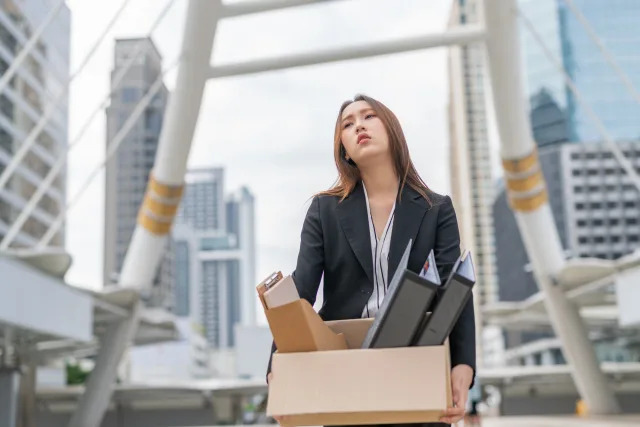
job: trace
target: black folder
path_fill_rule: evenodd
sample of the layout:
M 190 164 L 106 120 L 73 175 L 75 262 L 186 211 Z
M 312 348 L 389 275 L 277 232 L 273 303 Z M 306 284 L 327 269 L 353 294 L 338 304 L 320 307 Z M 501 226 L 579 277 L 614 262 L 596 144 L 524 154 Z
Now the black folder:
M 427 310 L 436 293 L 437 285 L 432 283 L 409 270 L 407 265 L 412 243 L 410 239 L 392 279 L 382 304 L 362 344 L 362 348 L 384 348 L 409 346 L 412 342 L 423 321 Z
M 457 321 L 464 307 L 472 293 L 472 289 L 475 283 L 475 275 L 472 258 L 470 252 L 465 250 L 455 263 L 451 273 L 442 291 L 442 293 L 436 306 L 419 333 L 414 345 L 421 346 L 435 346 L 443 344 Z

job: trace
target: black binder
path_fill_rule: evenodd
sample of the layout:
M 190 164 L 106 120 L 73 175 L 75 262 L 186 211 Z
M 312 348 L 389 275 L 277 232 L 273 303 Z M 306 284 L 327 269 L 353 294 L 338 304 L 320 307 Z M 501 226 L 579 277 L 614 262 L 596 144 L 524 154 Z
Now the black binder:
M 475 275 L 472 258 L 470 252 L 465 250 L 455 263 L 451 273 L 445 285 L 440 298 L 432 313 L 427 319 L 424 326 L 418 335 L 414 345 L 421 346 L 433 346 L 442 345 L 445 341 L 459 317 L 461 312 L 471 295 L 473 287 L 475 283 Z
M 436 294 L 437 284 L 432 283 L 407 269 L 407 265 L 412 243 L 410 239 L 390 284 L 382 304 L 362 344 L 362 348 L 384 348 L 409 346 L 415 337 L 416 333 L 423 322 L 427 309 Z

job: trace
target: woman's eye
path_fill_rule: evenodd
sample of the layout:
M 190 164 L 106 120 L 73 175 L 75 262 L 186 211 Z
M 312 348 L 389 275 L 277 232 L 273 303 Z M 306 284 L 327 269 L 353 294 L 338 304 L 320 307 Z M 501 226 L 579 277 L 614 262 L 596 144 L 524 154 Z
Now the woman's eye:
M 351 127 L 351 123 L 346 123 L 343 127 L 343 129 L 345 129 L 349 127 L 350 125 Z
M 373 117 L 375 117 L 375 114 L 371 113 L 373 114 L 369 114 L 364 117 L 367 119 Z

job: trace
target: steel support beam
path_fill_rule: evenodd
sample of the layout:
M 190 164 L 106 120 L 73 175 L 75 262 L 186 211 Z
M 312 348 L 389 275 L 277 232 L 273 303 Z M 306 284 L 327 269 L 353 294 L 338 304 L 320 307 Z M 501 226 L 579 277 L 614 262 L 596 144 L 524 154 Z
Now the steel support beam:
M 283 9 L 309 5 L 319 3 L 327 3 L 334 0 L 252 0 L 226 5 L 223 7 L 220 15 L 223 18 L 240 16 L 264 12 L 268 12 Z
M 441 33 L 420 36 L 401 40 L 378 42 L 372 44 L 334 49 L 254 61 L 226 65 L 212 66 L 208 78 L 216 78 L 243 75 L 313 65 L 372 57 L 389 54 L 413 51 L 445 46 L 465 44 L 480 41 L 484 38 L 485 32 L 481 26 L 468 25 Z
M 487 31 L 486 42 L 498 129 L 501 142 L 501 153 L 509 190 L 510 202 L 515 212 L 517 221 L 538 285 L 545 296 L 545 306 L 554 330 L 562 343 L 563 354 L 572 368 L 573 379 L 580 394 L 586 402 L 591 414 L 612 414 L 621 411 L 606 378 L 601 369 L 585 326 L 575 305 L 568 300 L 561 286 L 556 286 L 551 278 L 562 269 L 565 262 L 562 248 L 547 199 L 546 188 L 540 169 L 531 132 L 522 82 L 516 0 L 484 0 L 484 7 Z

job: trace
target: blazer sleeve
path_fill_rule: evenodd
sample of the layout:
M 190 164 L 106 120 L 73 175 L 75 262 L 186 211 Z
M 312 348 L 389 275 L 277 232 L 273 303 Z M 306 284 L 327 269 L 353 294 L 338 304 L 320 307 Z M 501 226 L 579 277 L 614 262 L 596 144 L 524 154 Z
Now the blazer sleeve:
M 315 302 L 320 282 L 324 267 L 324 246 L 320 215 L 319 197 L 315 195 L 308 210 L 302 227 L 301 236 L 300 247 L 295 271 L 291 274 L 300 297 L 306 299 L 312 306 Z M 267 369 L 267 377 L 271 370 L 271 363 L 273 354 L 276 350 L 275 342 L 273 342 Z
M 446 196 L 444 202 L 440 205 L 438 215 L 436 238 L 434 253 L 439 274 L 443 281 L 448 277 L 457 259 L 460 255 L 460 234 L 455 211 L 450 197 Z M 449 336 L 451 367 L 461 364 L 469 365 L 474 371 L 471 387 L 475 380 L 476 364 L 475 325 L 473 295 L 471 295 L 461 313 Z

